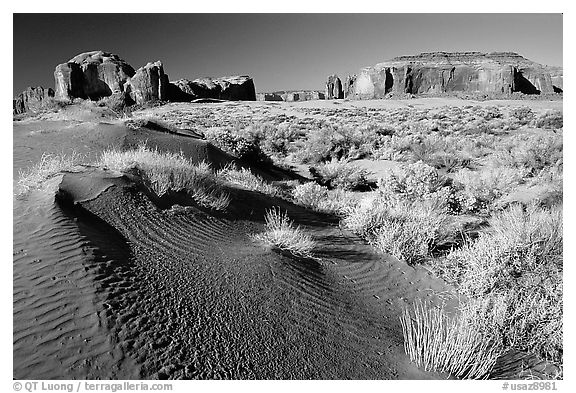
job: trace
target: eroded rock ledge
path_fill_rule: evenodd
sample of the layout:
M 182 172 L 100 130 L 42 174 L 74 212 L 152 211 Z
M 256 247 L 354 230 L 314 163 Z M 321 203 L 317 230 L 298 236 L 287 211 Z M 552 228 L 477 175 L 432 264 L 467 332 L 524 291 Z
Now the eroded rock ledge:
M 476 92 L 506 94 L 517 92 L 532 94 L 562 92 L 562 69 L 558 67 L 547 67 L 529 60 L 514 52 L 495 52 L 491 53 L 469 52 L 434 52 L 411 56 L 401 56 L 385 62 L 361 69 L 358 74 L 347 77 L 345 85 L 345 97 L 352 99 L 365 99 L 382 98 L 390 93 L 413 94 L 422 94 L 456 92 Z

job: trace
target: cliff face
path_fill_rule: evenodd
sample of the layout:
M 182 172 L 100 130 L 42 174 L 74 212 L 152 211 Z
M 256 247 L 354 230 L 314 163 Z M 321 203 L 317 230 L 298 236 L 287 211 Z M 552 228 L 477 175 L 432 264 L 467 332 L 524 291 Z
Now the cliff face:
M 527 94 L 554 93 L 558 87 L 553 84 L 552 75 L 549 69 L 512 52 L 499 52 L 486 54 L 478 52 L 461 52 L 455 53 L 436 52 L 410 56 L 403 56 L 369 67 L 364 68 L 355 76 L 347 78 L 345 96 L 352 99 L 362 99 L 381 98 L 390 93 L 424 94 L 429 93 L 462 92 L 478 92 L 510 94 L 514 92 L 521 92 Z M 556 83 L 561 79 L 556 76 Z
M 304 90 L 300 91 L 281 91 L 265 93 L 256 93 L 257 101 L 284 101 L 289 102 L 300 101 L 321 100 L 325 99 L 325 93 L 317 91 L 307 91 Z
M 109 96 L 124 90 L 123 86 L 135 73 L 134 69 L 117 55 L 102 51 L 93 51 L 80 54 L 71 59 L 66 63 L 61 64 L 57 66 L 54 73 L 55 81 L 55 95 L 57 99 L 87 98 L 94 99 Z
M 255 89 L 253 79 L 248 76 L 232 76 L 213 79 L 209 78 L 202 78 L 191 81 L 184 79 L 174 82 L 169 82 L 169 77 L 164 71 L 164 67 L 161 61 L 151 62 L 136 70 L 117 55 L 102 51 L 93 51 L 80 54 L 71 59 L 67 62 L 56 66 L 54 73 L 55 81 L 55 98 L 62 100 L 67 100 L 78 98 L 95 100 L 113 95 L 126 96 L 132 101 L 140 104 L 155 101 L 189 101 L 199 98 L 213 98 L 225 100 L 256 100 Z
M 53 88 L 44 88 L 40 86 L 38 87 L 29 87 L 17 96 L 13 101 L 13 114 L 20 114 L 37 108 L 41 106 L 43 102 L 49 99 L 54 97 L 55 94 Z

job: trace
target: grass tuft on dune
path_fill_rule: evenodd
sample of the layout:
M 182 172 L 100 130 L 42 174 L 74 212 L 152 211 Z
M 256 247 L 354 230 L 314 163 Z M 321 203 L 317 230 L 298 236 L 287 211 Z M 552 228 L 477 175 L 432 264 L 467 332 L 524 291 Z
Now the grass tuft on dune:
M 209 165 L 205 163 L 195 164 L 181 153 L 162 152 L 156 149 L 152 149 L 144 145 L 140 145 L 136 149 L 124 151 L 111 149 L 103 152 L 99 165 L 103 167 L 122 172 L 126 172 L 135 169 L 139 171 L 147 184 L 157 195 L 161 196 L 169 192 L 186 192 L 201 206 L 217 210 L 225 210 L 230 202 L 230 195 L 224 191 L 222 183 L 211 169 Z
M 311 257 L 315 244 L 314 240 L 299 227 L 301 226 L 295 226 L 286 213 L 282 213 L 279 208 L 268 209 L 265 216 L 266 231 L 254 236 L 255 240 L 261 241 L 267 244 L 292 253 L 297 256 L 307 257 Z
M 496 361 L 502 352 L 502 345 L 494 328 L 497 324 L 498 313 L 490 311 L 498 307 L 483 300 L 466 304 L 458 316 L 451 318 L 447 316 L 442 308 L 436 308 L 417 300 L 411 309 L 405 309 L 401 317 L 401 321 L 404 338 L 405 351 L 413 362 L 427 371 L 436 371 L 446 373 L 462 379 L 484 379 L 488 377 Z
M 39 162 L 19 174 L 19 179 L 17 185 L 16 196 L 21 196 L 26 194 L 31 190 L 40 187 L 44 181 L 62 172 L 73 170 L 78 164 L 80 159 L 79 155 L 74 152 L 69 155 L 65 154 L 43 154 Z
M 249 169 L 241 168 L 240 169 L 233 165 L 229 164 L 217 172 L 216 175 L 219 179 L 229 182 L 229 183 L 243 187 L 249 190 L 255 191 L 272 196 L 280 196 L 281 194 L 280 189 L 268 183 L 261 177 L 252 173 Z

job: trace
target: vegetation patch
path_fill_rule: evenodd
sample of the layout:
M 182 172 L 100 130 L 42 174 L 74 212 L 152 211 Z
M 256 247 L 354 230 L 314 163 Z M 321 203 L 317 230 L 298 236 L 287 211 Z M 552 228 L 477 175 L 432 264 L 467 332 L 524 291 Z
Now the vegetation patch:
M 40 187 L 44 181 L 62 172 L 69 171 L 73 171 L 79 164 L 81 157 L 75 153 L 69 155 L 63 154 L 58 155 L 48 154 L 43 154 L 39 162 L 31 167 L 19 173 L 19 179 L 17 185 L 16 196 L 22 196 L 26 194 L 31 190 Z
M 121 172 L 138 171 L 143 178 L 146 185 L 158 195 L 161 196 L 169 192 L 185 192 L 193 198 L 195 202 L 204 207 L 216 210 L 225 210 L 229 204 L 231 198 L 207 163 L 195 164 L 185 157 L 183 153 L 177 154 L 169 152 L 162 152 L 157 149 L 152 149 L 144 145 L 132 150 L 123 151 L 117 150 L 108 150 L 103 153 L 99 163 L 100 166 Z
M 487 379 L 503 348 L 498 341 L 497 331 L 491 328 L 499 322 L 488 318 L 498 318 L 495 312 L 486 312 L 490 307 L 480 302 L 468 303 L 456 317 L 448 317 L 443 309 L 435 307 L 417 300 L 412 308 L 406 308 L 400 319 L 403 331 L 405 351 L 413 362 L 427 371 L 443 372 L 462 379 Z
M 282 213 L 279 208 L 268 209 L 265 216 L 266 231 L 260 234 L 254 235 L 254 239 L 265 243 L 271 246 L 290 252 L 299 257 L 312 257 L 312 252 L 315 246 L 315 242 L 311 236 L 305 233 L 303 229 L 299 226 L 295 226 L 286 213 Z

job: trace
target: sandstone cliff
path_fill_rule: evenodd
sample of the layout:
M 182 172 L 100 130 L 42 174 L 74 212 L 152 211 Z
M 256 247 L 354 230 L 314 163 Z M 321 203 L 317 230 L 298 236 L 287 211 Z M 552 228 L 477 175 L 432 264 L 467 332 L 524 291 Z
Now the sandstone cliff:
M 550 71 L 545 67 L 512 52 L 496 52 L 492 53 L 468 52 L 449 53 L 445 52 L 436 52 L 410 56 L 403 56 L 360 70 L 358 74 L 347 78 L 345 96 L 352 99 L 362 99 L 381 98 L 390 93 L 422 94 L 456 92 L 478 92 L 508 94 L 519 92 L 529 94 L 552 93 L 556 91 Z M 555 78 L 557 84 L 560 78 Z
M 326 99 L 340 99 L 344 98 L 344 94 L 340 78 L 336 75 L 330 75 L 326 83 Z
M 128 98 L 132 101 L 140 104 L 153 101 L 190 101 L 201 98 L 228 100 L 256 100 L 256 95 L 253 79 L 247 76 L 232 76 L 213 79 L 209 78 L 202 78 L 191 81 L 186 79 L 170 82 L 168 76 L 165 72 L 161 61 L 151 62 L 136 70 L 117 55 L 102 51 L 93 51 L 80 54 L 66 62 L 57 66 L 54 73 L 56 90 L 55 98 L 62 100 L 70 100 L 76 98 L 96 100 L 100 98 L 114 95 Z
M 149 63 L 137 70 L 133 76 L 126 82 L 126 91 L 135 102 L 140 104 L 145 102 L 158 101 L 167 101 L 169 97 L 168 94 L 168 75 L 165 75 L 163 65 L 159 60 L 153 63 Z
M 47 100 L 54 97 L 55 93 L 52 88 L 45 88 L 38 86 L 40 87 L 29 87 L 17 96 L 13 101 L 13 114 L 19 114 L 33 110 L 39 108 Z

